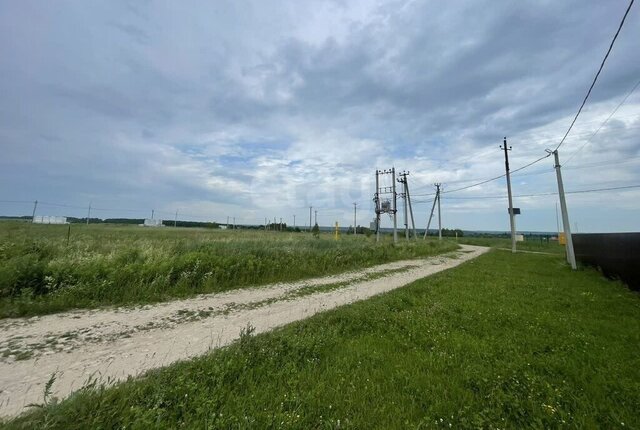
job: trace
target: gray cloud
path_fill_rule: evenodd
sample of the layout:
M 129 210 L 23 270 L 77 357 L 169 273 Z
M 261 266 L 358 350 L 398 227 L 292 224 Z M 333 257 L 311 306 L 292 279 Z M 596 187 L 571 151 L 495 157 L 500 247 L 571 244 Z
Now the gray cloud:
M 490 152 L 506 134 L 514 146 L 514 165 L 521 165 L 537 157 L 559 140 L 581 101 L 624 11 L 624 3 L 552 2 L 536 3 L 488 2 L 442 4 L 434 2 L 284 2 L 272 6 L 258 1 L 179 4 L 112 2 L 87 8 L 77 4 L 7 3 L 0 5 L 0 68 L 0 141 L 2 145 L 0 200 L 45 199 L 82 206 L 88 200 L 109 201 L 114 210 L 151 206 L 168 211 L 181 204 L 197 215 L 222 219 L 231 212 L 251 223 L 263 218 L 260 211 L 291 213 L 311 204 L 326 208 L 328 215 L 349 222 L 350 204 L 354 199 L 370 206 L 374 169 L 394 165 L 414 171 L 416 189 L 428 190 L 431 181 L 489 177 L 503 172 L 499 151 Z M 636 40 L 640 40 L 639 14 L 633 10 L 586 109 L 563 151 L 574 152 L 605 118 L 640 76 Z M 637 95 L 630 98 L 620 120 L 614 118 L 575 159 L 576 164 L 638 155 L 640 143 L 635 136 L 640 105 Z M 463 214 L 475 210 L 503 212 L 501 206 L 486 202 L 451 202 L 452 222 L 464 228 L 499 228 L 506 220 Z M 532 176 L 521 186 L 536 189 L 554 187 L 547 175 Z M 537 215 L 523 222 L 532 229 L 549 229 L 548 219 Z M 498 181 L 473 192 L 492 193 L 505 188 Z M 639 181 L 632 162 L 626 166 L 627 182 Z M 0 211 L 9 212 L 22 209 L 0 205 Z M 527 203 L 534 207 L 544 207 L 539 199 Z M 618 228 L 629 228 L 630 219 Z

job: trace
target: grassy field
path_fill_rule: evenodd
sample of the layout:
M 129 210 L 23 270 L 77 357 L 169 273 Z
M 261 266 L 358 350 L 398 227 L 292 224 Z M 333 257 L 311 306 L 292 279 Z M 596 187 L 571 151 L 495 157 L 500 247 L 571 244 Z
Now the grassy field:
M 73 224 L 69 234 L 68 225 L 33 225 L 28 222 L 0 222 L 0 318 L 50 313 L 75 308 L 88 308 L 108 305 L 141 304 L 191 296 L 199 293 L 218 292 L 236 288 L 282 281 L 290 281 L 355 269 L 395 260 L 433 255 L 455 249 L 455 243 L 435 241 L 393 244 L 388 240 L 376 245 L 373 237 L 343 235 L 337 242 L 327 233 L 316 239 L 306 233 L 284 233 L 257 231 L 232 231 L 186 228 L 143 228 L 136 226 L 94 225 Z
M 517 250 L 550 253 L 561 255 L 565 255 L 565 246 L 559 245 L 557 241 L 546 242 L 539 237 L 526 237 L 525 242 L 517 242 Z M 463 237 L 458 239 L 458 243 L 482 246 L 486 246 L 501 249 L 506 249 L 511 250 L 511 238 L 475 237 Z
M 250 328 L 236 344 L 192 361 L 180 363 L 110 388 L 91 387 L 58 404 L 48 398 L 41 408 L 3 425 L 8 429 L 53 428 L 329 428 L 640 428 L 640 298 L 617 282 L 607 281 L 593 270 L 570 271 L 559 256 L 494 251 L 470 262 L 388 294 L 317 315 L 268 334 L 252 336 Z

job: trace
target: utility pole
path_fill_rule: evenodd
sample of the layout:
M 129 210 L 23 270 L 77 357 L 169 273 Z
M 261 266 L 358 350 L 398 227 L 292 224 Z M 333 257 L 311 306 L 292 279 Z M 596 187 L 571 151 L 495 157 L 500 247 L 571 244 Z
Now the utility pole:
M 318 211 L 317 210 L 313 211 L 315 212 L 314 219 L 314 224 L 317 224 L 317 215 Z
M 376 170 L 376 192 L 374 198 L 376 206 L 376 241 L 378 242 L 380 238 L 380 214 L 387 213 L 393 217 L 393 237 L 394 243 L 397 243 L 397 204 L 396 181 L 395 168 L 380 170 Z M 380 174 L 386 175 L 391 174 L 391 185 L 389 186 L 380 187 Z M 391 194 L 393 202 L 386 198 L 382 202 L 382 196 Z
M 561 166 L 559 161 L 559 157 L 557 149 L 552 152 L 555 159 L 555 168 L 557 177 L 559 197 L 563 223 L 563 227 L 565 235 L 567 260 L 573 270 L 577 269 L 576 261 L 572 239 L 570 225 L 563 184 L 561 172 Z
M 415 220 L 413 214 L 410 196 L 407 178 L 405 176 L 405 188 L 406 198 L 408 202 L 409 209 L 409 213 L 411 218 L 413 233 L 414 239 L 417 239 L 417 234 L 415 224 Z
M 392 184 L 393 206 L 393 237 L 394 243 L 397 243 L 397 205 L 396 182 L 395 169 L 393 166 L 391 170 L 392 178 Z
M 151 219 L 154 219 L 154 214 L 155 210 L 153 208 L 151 214 Z
M 174 221 L 174 228 L 177 227 L 177 223 L 178 209 L 176 209 Z
M 442 238 L 442 231 L 441 214 L 440 195 L 440 191 L 441 183 L 436 183 L 435 185 L 437 189 L 437 197 L 438 213 L 439 233 L 439 239 L 441 242 Z
M 236 221 L 234 216 L 233 218 L 233 228 L 235 231 L 236 227 Z
M 309 209 L 309 232 L 311 232 L 312 228 L 312 206 L 310 206 Z
M 403 192 L 399 194 L 403 198 L 404 220 L 405 232 L 405 236 L 406 240 L 409 240 L 408 219 L 408 208 L 406 194 L 406 178 L 407 172 L 403 172 L 398 174 L 399 178 L 398 177 L 397 181 L 402 184 Z
M 379 170 L 376 170 L 376 191 L 374 197 L 375 208 L 376 218 L 376 242 L 379 242 L 380 238 L 380 205 L 379 190 Z
M 293 227 L 295 231 L 296 225 L 296 216 L 294 213 L 293 218 Z
M 402 195 L 404 199 L 405 232 L 405 236 L 408 241 L 410 237 L 408 221 L 410 215 L 411 220 L 414 238 L 417 238 L 417 236 L 411 203 L 407 176 L 411 173 L 404 171 L 398 175 L 402 178 L 397 181 L 403 184 L 403 191 Z
M 353 203 L 354 207 L 354 236 L 357 235 L 356 223 L 357 221 L 357 203 L 355 202 Z
M 283 228 L 282 223 L 282 218 L 280 218 L 279 229 L 281 232 L 282 230 L 282 226 Z
M 435 207 L 437 202 L 439 202 L 440 191 L 439 186 L 441 184 L 433 184 L 436 185 L 437 189 L 436 195 L 435 195 L 432 207 L 425 232 L 423 239 L 425 239 L 426 240 L 428 233 L 429 228 L 433 215 Z
M 504 137 L 503 146 L 499 147 L 504 150 L 505 158 L 506 179 L 507 183 L 508 193 L 508 197 L 510 221 L 511 233 L 512 249 L 512 253 L 516 253 L 516 236 L 515 215 L 513 209 L 512 195 L 510 177 L 510 173 L 508 157 L 508 151 L 512 149 L 512 147 L 507 147 L 506 137 Z
M 91 201 L 88 208 L 88 213 L 86 223 L 88 226 L 89 224 L 91 209 L 91 203 L 92 205 Z
M 36 211 L 38 202 L 36 199 L 34 202 L 34 206 L 32 216 L 32 223 L 33 223 L 35 216 Z

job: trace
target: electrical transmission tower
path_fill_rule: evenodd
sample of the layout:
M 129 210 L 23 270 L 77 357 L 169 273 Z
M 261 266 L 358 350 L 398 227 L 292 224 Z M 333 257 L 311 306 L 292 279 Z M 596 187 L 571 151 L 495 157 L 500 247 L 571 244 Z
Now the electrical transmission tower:
M 396 185 L 395 168 L 390 169 L 382 170 L 376 170 L 376 190 L 374 198 L 376 217 L 375 227 L 376 231 L 376 241 L 379 241 L 380 235 L 380 215 L 387 212 L 393 219 L 393 237 L 394 243 L 397 242 L 397 200 Z M 391 186 L 386 186 L 380 187 L 380 179 L 386 177 L 383 175 L 391 175 Z M 388 194 L 392 197 L 387 198 Z

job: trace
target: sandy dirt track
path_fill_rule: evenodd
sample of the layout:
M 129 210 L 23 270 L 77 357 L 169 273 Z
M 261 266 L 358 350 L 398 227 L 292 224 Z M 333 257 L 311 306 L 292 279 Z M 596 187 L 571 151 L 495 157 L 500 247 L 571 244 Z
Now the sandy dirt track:
M 133 308 L 120 308 L 70 312 L 40 317 L 0 320 L 0 416 L 14 416 L 23 411 L 28 404 L 42 403 L 44 387 L 53 373 L 57 374 L 52 394 L 61 399 L 80 388 L 91 378 L 112 382 L 181 360 L 188 359 L 233 342 L 249 324 L 259 333 L 308 317 L 322 311 L 357 301 L 404 286 L 416 280 L 456 266 L 489 250 L 483 247 L 463 245 L 459 251 L 445 255 L 422 259 L 400 261 L 377 266 L 360 271 L 286 284 L 276 284 L 218 294 L 203 295 L 190 299 Z

